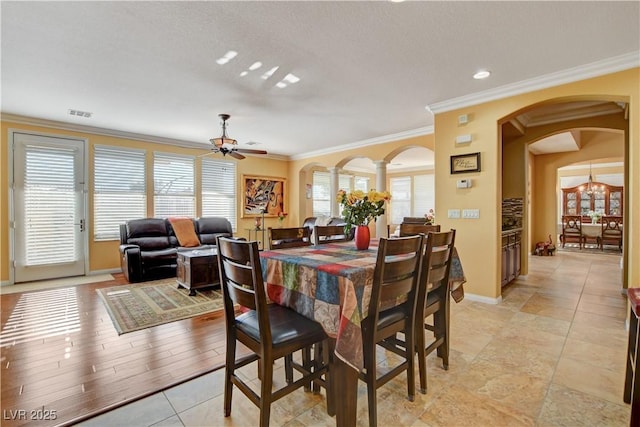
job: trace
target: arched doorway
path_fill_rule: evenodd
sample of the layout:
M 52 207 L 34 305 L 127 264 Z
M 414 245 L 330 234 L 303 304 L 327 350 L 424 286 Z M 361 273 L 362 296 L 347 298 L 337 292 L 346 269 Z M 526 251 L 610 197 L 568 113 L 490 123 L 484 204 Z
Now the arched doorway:
M 522 235 L 523 248 L 521 258 L 523 274 L 527 274 L 528 268 L 527 256 L 536 242 L 546 240 L 549 233 L 554 233 L 557 227 L 558 197 L 558 168 L 577 162 L 586 162 L 604 158 L 619 157 L 623 164 L 625 193 L 628 189 L 628 162 L 627 158 L 629 139 L 628 100 L 602 97 L 598 99 L 584 97 L 568 99 L 555 99 L 532 105 L 515 112 L 498 122 L 502 148 L 502 198 L 521 198 L 523 202 Z M 623 277 L 627 277 L 627 250 L 623 249 Z M 620 150 L 613 152 L 611 143 L 611 134 L 619 141 Z M 628 213 L 623 213 L 623 218 L 628 218 Z

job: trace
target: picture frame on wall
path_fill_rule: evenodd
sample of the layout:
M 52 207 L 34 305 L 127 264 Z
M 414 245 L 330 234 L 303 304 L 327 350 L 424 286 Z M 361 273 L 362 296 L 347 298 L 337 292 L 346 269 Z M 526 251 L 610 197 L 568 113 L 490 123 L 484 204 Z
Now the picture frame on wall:
M 480 153 L 478 152 L 476 153 L 471 153 L 462 155 L 450 156 L 450 174 L 456 174 L 474 172 L 481 172 L 481 166 Z
M 286 204 L 286 178 L 262 176 L 242 175 L 242 218 L 262 216 L 267 217 L 278 217 L 279 212 L 286 212 L 285 208 Z

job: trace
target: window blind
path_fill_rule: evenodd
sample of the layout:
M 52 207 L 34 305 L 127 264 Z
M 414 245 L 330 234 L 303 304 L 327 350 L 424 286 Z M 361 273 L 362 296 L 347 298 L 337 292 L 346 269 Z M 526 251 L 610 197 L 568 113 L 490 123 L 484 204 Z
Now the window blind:
M 391 197 L 390 208 L 391 224 L 400 224 L 405 216 L 411 216 L 411 177 L 408 176 L 404 177 L 396 177 L 390 178 L 390 187 Z
M 75 154 L 72 149 L 29 146 L 25 148 L 24 205 L 24 228 L 25 243 L 24 266 L 31 266 L 74 262 L 78 257 L 75 241 L 74 224 L 80 220 L 75 217 L 76 178 L 74 164 Z
M 115 240 L 119 239 L 119 225 L 131 219 L 142 218 L 146 217 L 146 179 L 145 150 L 124 149 L 102 146 L 95 146 L 94 161 L 94 241 Z
M 156 152 L 154 155 L 154 216 L 164 218 L 171 216 L 182 216 L 195 217 L 195 210 L 194 169 L 194 157 L 190 156 L 182 156 Z
M 413 211 L 411 216 L 416 216 L 416 217 L 425 215 L 431 209 L 435 209 L 435 180 L 433 174 L 426 174 L 424 175 L 418 175 L 414 176 L 413 195 Z
M 323 172 L 315 171 L 313 174 L 313 216 L 330 216 L 331 212 L 330 199 L 330 176 L 328 172 Z
M 370 191 L 369 190 L 369 178 L 360 176 L 355 176 L 354 179 L 354 190 L 360 190 L 366 192 Z
M 237 215 L 236 184 L 237 180 L 236 173 L 236 164 L 233 162 L 222 161 L 207 159 L 202 159 L 201 181 L 202 191 L 202 216 L 218 216 L 226 218 L 231 222 L 233 230 L 237 230 Z

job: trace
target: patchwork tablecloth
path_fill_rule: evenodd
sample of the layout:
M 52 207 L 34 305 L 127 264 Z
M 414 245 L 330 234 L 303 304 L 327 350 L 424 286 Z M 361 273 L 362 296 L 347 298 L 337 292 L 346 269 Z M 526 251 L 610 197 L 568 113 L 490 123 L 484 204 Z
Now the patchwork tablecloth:
M 261 264 L 269 298 L 272 302 L 289 307 L 301 314 L 321 324 L 329 336 L 336 339 L 335 354 L 345 362 L 356 369 L 361 370 L 363 366 L 361 320 L 367 314 L 377 253 L 377 241 L 373 242 L 368 250 L 357 250 L 353 242 L 347 242 L 260 252 Z M 465 280 L 459 260 L 455 255 L 455 261 L 452 265 L 450 278 L 455 284 L 458 294 L 462 295 L 462 284 Z

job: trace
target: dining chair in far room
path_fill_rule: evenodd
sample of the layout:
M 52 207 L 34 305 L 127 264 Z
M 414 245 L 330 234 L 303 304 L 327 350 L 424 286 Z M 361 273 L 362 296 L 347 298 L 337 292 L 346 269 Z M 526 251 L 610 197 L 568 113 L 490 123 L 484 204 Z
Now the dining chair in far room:
M 348 238 L 344 230 L 344 226 L 340 225 L 328 226 L 321 226 L 315 225 L 313 232 L 315 243 L 317 245 L 325 243 L 329 243 L 342 242 L 348 241 Z
M 419 234 L 421 233 L 426 235 L 429 232 L 440 232 L 440 225 L 430 224 L 403 223 L 400 225 L 399 237 L 404 237 Z
M 566 243 L 575 242 L 579 243 L 579 248 L 582 249 L 584 238 L 582 234 L 581 220 L 581 216 L 577 215 L 575 216 L 564 215 L 562 218 L 562 233 L 560 237 L 562 244 L 563 249 Z
M 226 333 L 226 352 L 224 398 L 224 414 L 227 418 L 231 413 L 232 393 L 234 385 L 248 397 L 260 410 L 260 426 L 265 427 L 269 425 L 271 403 L 303 386 L 309 387 L 312 381 L 318 381 L 322 375 L 328 375 L 327 363 L 316 363 L 306 366 L 293 362 L 293 367 L 302 374 L 300 378 L 276 390 L 272 390 L 274 361 L 289 356 L 295 352 L 317 344 L 328 345 L 328 338 L 321 325 L 305 317 L 286 307 L 275 304 L 268 304 L 259 256 L 257 241 L 247 242 L 218 237 L 217 241 L 220 281 L 224 302 Z M 260 387 L 259 394 L 236 373 L 237 369 L 258 360 Z M 236 360 L 236 349 L 237 341 L 250 349 L 251 354 Z M 235 305 L 244 309 L 236 312 Z M 327 392 L 327 399 L 331 398 Z
M 450 294 L 449 275 L 454 249 L 456 230 L 452 229 L 447 232 L 429 233 L 426 240 L 418 291 L 416 321 L 416 342 L 418 357 L 418 365 L 420 380 L 420 392 L 425 394 L 427 390 L 427 376 L 426 357 L 436 349 L 438 355 L 442 360 L 444 369 L 448 371 L 449 363 L 450 335 Z M 430 331 L 434 338 L 427 344 L 424 331 Z M 431 324 L 426 320 L 432 315 Z M 424 307 L 421 314 L 420 307 Z
M 305 227 L 275 228 L 269 227 L 268 229 L 269 249 L 280 249 L 298 247 L 311 246 L 312 244 L 311 235 L 312 229 Z
M 389 239 L 380 238 L 372 285 L 371 295 L 367 315 L 361 322 L 362 332 L 364 369 L 359 373 L 359 378 L 367 384 L 368 398 L 369 426 L 377 426 L 377 389 L 406 370 L 408 399 L 413 402 L 415 395 L 415 353 L 414 349 L 416 301 L 419 273 L 422 260 L 424 235 L 417 235 L 409 237 Z M 378 378 L 376 351 L 377 346 L 387 338 L 400 333 L 405 333 L 410 351 L 397 347 L 388 349 L 402 357 L 402 361 Z
M 618 249 L 622 252 L 622 216 L 603 216 L 601 220 L 601 235 L 598 244 L 604 252 L 604 245 L 609 244 L 618 246 Z

